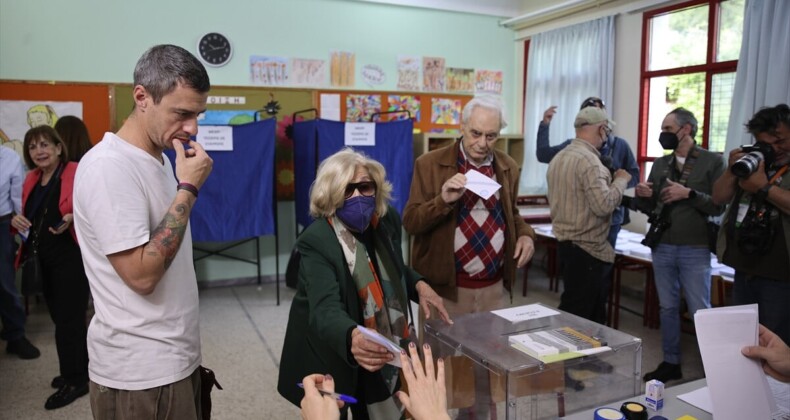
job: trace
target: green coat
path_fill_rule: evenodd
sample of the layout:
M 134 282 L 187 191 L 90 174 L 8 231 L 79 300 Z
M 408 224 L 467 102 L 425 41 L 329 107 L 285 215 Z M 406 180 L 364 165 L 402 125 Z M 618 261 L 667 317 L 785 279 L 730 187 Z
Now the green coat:
M 351 395 L 360 395 L 357 391 L 359 367 L 350 352 L 350 330 L 362 323 L 362 312 L 357 289 L 332 226 L 324 219 L 318 219 L 299 236 L 296 246 L 301 255 L 297 291 L 292 302 L 281 358 L 277 392 L 298 406 L 305 393 L 295 385 L 311 373 L 331 374 L 335 382 L 336 392 Z M 375 231 L 375 238 L 386 245 L 401 274 L 400 279 L 411 300 L 417 301 L 416 283 L 423 277 L 404 264 L 401 249 L 401 220 L 396 210 L 390 207 L 386 215 L 380 219 Z

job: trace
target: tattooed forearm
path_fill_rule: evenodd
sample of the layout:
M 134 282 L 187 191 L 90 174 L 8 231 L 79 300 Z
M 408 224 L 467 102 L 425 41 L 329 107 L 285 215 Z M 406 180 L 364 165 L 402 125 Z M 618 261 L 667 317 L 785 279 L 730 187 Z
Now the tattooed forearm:
M 167 269 L 170 265 L 179 249 L 185 233 L 188 221 L 189 209 L 189 205 L 182 203 L 178 203 L 172 206 L 161 222 L 153 232 L 145 250 L 148 255 L 155 257 L 160 256 L 164 257 L 164 268 Z

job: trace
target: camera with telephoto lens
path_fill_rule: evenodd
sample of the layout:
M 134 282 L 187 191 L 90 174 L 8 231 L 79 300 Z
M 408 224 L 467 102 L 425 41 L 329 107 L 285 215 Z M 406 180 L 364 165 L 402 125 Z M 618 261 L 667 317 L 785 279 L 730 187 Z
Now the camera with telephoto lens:
M 744 179 L 752 175 L 757 169 L 761 160 L 765 160 L 765 166 L 769 166 L 772 162 L 774 158 L 774 152 L 772 146 L 766 143 L 758 142 L 753 145 L 745 145 L 741 146 L 741 151 L 747 154 L 746 155 L 737 160 L 731 167 L 731 172 L 738 177 Z

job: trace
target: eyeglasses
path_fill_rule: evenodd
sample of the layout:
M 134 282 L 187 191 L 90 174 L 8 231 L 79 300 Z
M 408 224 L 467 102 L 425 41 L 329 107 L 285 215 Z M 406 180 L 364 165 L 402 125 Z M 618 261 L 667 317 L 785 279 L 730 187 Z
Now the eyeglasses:
M 351 197 L 354 193 L 354 191 L 359 191 L 361 195 L 368 197 L 375 196 L 377 190 L 377 186 L 375 182 L 371 181 L 365 181 L 361 182 L 355 183 L 350 183 L 346 186 L 345 191 L 345 198 L 347 199 Z
M 599 98 L 592 97 L 587 99 L 582 103 L 581 108 L 582 109 L 592 106 L 592 107 L 605 108 L 605 105 L 604 101 Z
M 499 133 L 495 132 L 483 133 L 477 130 L 471 129 L 469 129 L 469 133 L 473 139 L 479 139 L 480 137 L 485 136 L 485 140 L 490 142 L 495 140 L 499 137 Z

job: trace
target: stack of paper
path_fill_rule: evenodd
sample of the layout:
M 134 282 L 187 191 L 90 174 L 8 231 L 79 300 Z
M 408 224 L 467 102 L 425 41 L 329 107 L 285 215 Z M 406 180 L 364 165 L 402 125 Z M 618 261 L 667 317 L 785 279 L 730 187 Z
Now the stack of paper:
M 702 358 L 713 410 L 713 417 L 718 420 L 741 419 L 769 419 L 777 407 L 764 373 L 759 362 L 745 357 L 741 352 L 743 347 L 758 344 L 758 316 L 757 305 L 744 305 L 742 306 L 714 308 L 697 311 L 695 315 L 696 332 Z
M 603 346 L 601 342 L 569 327 L 526 333 L 509 336 L 508 339 L 511 346 L 545 363 L 549 363 L 607 351 L 609 347 Z

